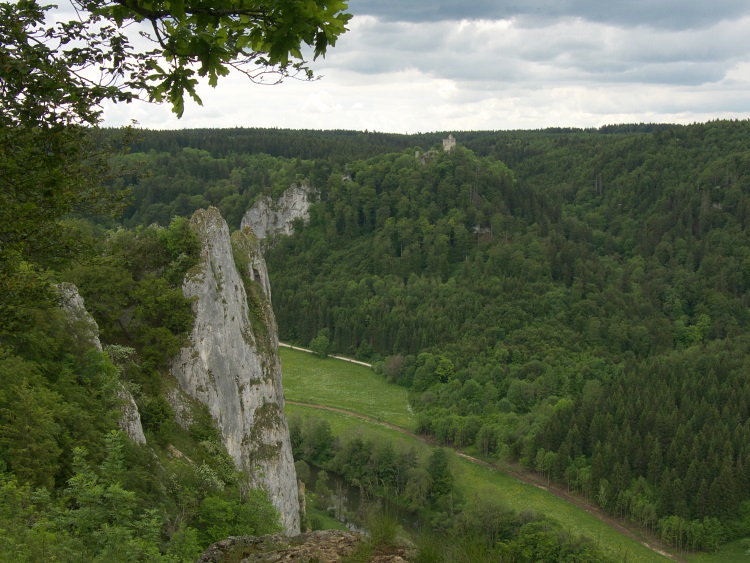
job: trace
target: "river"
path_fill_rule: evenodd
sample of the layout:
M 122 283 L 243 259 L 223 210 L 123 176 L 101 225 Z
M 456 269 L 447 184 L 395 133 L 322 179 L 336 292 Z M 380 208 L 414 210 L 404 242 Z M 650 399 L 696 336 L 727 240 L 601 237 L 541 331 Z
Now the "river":
M 352 485 L 336 473 L 325 471 L 328 477 L 327 486 L 331 490 L 326 507 L 329 514 L 352 530 L 366 532 L 366 514 L 373 509 L 386 512 L 395 516 L 403 528 L 410 531 L 419 531 L 423 524 L 418 515 L 409 511 L 389 500 L 371 495 L 359 488 Z M 319 475 L 322 470 L 314 466 L 310 466 L 310 476 L 305 485 L 308 491 L 313 492 Z

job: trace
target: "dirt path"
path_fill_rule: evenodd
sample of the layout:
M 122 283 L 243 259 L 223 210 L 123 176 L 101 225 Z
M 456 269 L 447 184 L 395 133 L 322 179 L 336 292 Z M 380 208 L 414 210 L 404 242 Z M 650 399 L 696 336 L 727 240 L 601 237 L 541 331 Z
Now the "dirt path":
M 330 358 L 332 358 L 372 368 L 372 364 L 364 362 L 341 356 L 331 355 Z M 282 342 L 279 342 L 279 346 L 291 349 L 308 353 L 315 354 L 312 350 L 299 347 Z
M 643 546 L 673 561 L 685 562 L 685 560 L 665 551 L 664 549 L 648 543 L 627 526 L 603 512 L 599 508 L 592 505 L 583 498 L 551 485 L 537 475 L 514 468 L 505 466 L 502 467 L 476 458 L 457 450 L 454 450 L 457 455 L 471 462 L 509 475 L 523 482 L 544 490 L 584 510 L 611 528 L 637 542 Z M 391 429 L 429 445 L 436 446 L 435 441 L 427 437 L 415 434 L 401 427 L 366 415 L 340 408 L 296 401 L 285 401 L 290 404 L 345 414 L 371 423 Z

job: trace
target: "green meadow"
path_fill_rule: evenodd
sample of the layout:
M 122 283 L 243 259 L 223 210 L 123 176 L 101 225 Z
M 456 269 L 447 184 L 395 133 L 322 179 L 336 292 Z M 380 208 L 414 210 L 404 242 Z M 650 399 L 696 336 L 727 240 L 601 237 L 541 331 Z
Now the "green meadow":
M 584 510 L 538 487 L 520 481 L 500 471 L 475 464 L 470 461 L 456 456 L 454 460 L 454 472 L 461 491 L 468 499 L 473 496 L 481 498 L 494 497 L 518 511 L 530 510 L 551 516 L 560 522 L 571 532 L 589 537 L 622 560 L 630 562 L 664 561 L 668 560 L 611 528 Z
M 714 553 L 706 553 L 692 554 L 685 557 L 689 563 L 729 563 L 750 562 L 750 546 L 747 539 L 730 542 L 723 545 Z
M 413 416 L 409 413 L 406 389 L 386 382 L 384 378 L 376 374 L 368 367 L 332 358 L 321 359 L 312 354 L 286 348 L 279 349 L 282 366 L 283 387 L 286 400 L 324 405 L 345 409 L 391 423 L 410 430 L 413 429 Z
M 309 353 L 280 347 L 284 393 L 287 400 L 341 408 L 412 430 L 414 420 L 408 409 L 406 389 L 386 382 L 384 378 L 367 367 L 331 358 L 321 359 Z M 461 492 L 467 498 L 474 496 L 494 496 L 517 511 L 532 510 L 549 515 L 561 522 L 572 532 L 588 536 L 629 562 L 663 561 L 667 560 L 633 540 L 617 532 L 583 510 L 539 488 L 522 482 L 499 471 L 480 466 L 454 455 L 453 466 Z M 287 404 L 286 409 L 287 415 L 317 416 L 327 420 L 335 434 L 358 432 L 376 439 L 390 440 L 426 454 L 429 446 L 394 430 L 367 422 L 350 415 Z M 739 541 L 724 545 L 715 553 L 684 555 L 685 559 L 691 563 L 716 563 L 750 561 L 746 546 Z

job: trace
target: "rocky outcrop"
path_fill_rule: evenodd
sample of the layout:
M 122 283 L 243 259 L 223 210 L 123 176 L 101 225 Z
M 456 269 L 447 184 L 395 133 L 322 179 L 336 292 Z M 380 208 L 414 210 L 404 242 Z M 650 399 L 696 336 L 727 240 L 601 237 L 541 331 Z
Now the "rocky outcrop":
M 286 534 L 299 534 L 299 509 L 296 478 L 284 409 L 276 325 L 271 306 L 267 272 L 255 238 L 248 228 L 230 237 L 226 223 L 215 208 L 195 212 L 190 224 L 202 243 L 200 262 L 187 275 L 183 285 L 183 295 L 192 299 L 195 320 L 189 343 L 172 363 L 172 371 L 184 392 L 206 405 L 217 424 L 228 452 L 240 468 L 248 472 L 252 485 L 264 488 L 280 513 Z
M 316 191 L 305 183 L 300 186 L 293 185 L 283 193 L 279 200 L 274 202 L 272 198 L 267 196 L 260 199 L 247 211 L 242 220 L 241 228 L 250 227 L 259 240 L 264 240 L 266 246 L 272 245 L 275 238 L 279 235 L 287 235 L 292 233 L 294 221 L 300 219 L 306 224 L 309 220 L 309 209 L 316 196 Z
M 175 421 L 182 429 L 189 430 L 194 421 L 193 412 L 189 400 L 180 389 L 175 388 L 168 391 L 166 395 L 167 402 L 169 403 L 173 411 Z
M 141 419 L 137 405 L 132 395 L 124 386 L 120 386 L 118 394 L 122 402 L 121 411 L 121 417 L 119 421 L 119 425 L 129 438 L 136 443 L 144 445 L 146 441 L 142 426 Z
M 71 322 L 71 333 L 77 335 L 87 343 L 94 346 L 98 351 L 102 352 L 102 346 L 99 337 L 99 329 L 96 322 L 86 309 L 84 301 L 80 295 L 77 288 L 73 283 L 60 283 L 58 287 L 60 294 L 60 303 L 67 316 L 68 322 Z
M 86 309 L 84 301 L 74 284 L 66 283 L 59 284 L 61 306 L 66 313 L 71 324 L 71 332 L 80 336 L 88 344 L 92 345 L 101 352 L 102 346 L 99 337 L 99 330 L 96 322 Z M 119 425 L 131 440 L 140 444 L 145 444 L 146 440 L 141 423 L 141 419 L 137 405 L 133 397 L 126 387 L 120 384 L 117 393 L 122 403 Z
M 198 560 L 201 563 L 226 563 L 233 561 L 274 563 L 287 562 L 305 562 L 334 563 L 345 561 L 355 553 L 365 539 L 361 534 L 334 530 L 308 532 L 290 539 L 276 534 L 262 537 L 231 537 L 211 545 Z M 404 563 L 414 558 L 414 549 L 401 546 L 382 546 L 373 550 L 369 557 L 355 559 L 371 563 Z
M 363 536 L 356 533 L 333 530 L 304 533 L 290 539 L 277 534 L 258 537 L 244 536 L 233 536 L 220 541 L 210 546 L 197 561 L 200 563 L 222 563 L 230 561 L 299 561 L 338 562 L 351 555 L 363 540 Z

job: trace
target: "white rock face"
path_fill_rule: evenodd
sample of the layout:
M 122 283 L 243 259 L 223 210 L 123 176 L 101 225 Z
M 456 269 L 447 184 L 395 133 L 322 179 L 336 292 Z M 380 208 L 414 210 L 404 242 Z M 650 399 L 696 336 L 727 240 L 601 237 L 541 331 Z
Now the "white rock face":
M 103 349 L 99 337 L 99 330 L 96 322 L 86 309 L 84 301 L 80 295 L 76 286 L 71 283 L 62 283 L 58 286 L 61 299 L 60 303 L 70 322 L 77 325 L 75 333 L 84 334 L 86 341 L 95 347 L 100 353 Z
M 300 530 L 297 483 L 284 407 L 276 323 L 270 304 L 270 291 L 266 269 L 253 233 L 245 228 L 230 239 L 227 225 L 216 208 L 195 212 L 190 224 L 202 242 L 201 262 L 186 277 L 183 287 L 184 296 L 193 299 L 195 322 L 191 336 L 191 345 L 182 349 L 172 366 L 173 373 L 186 393 L 207 405 L 222 434 L 226 448 L 239 467 L 249 472 L 252 485 L 264 488 L 279 511 L 287 534 L 296 535 Z M 237 268 L 244 272 L 244 281 Z
M 272 244 L 276 236 L 281 234 L 288 235 L 293 232 L 293 222 L 298 219 L 302 219 L 306 225 L 309 220 L 309 207 L 313 202 L 317 192 L 310 186 L 304 184 L 300 186 L 293 185 L 283 193 L 280 199 L 275 202 L 268 196 L 259 199 L 246 213 L 241 222 L 241 228 L 250 227 L 258 239 L 265 240 L 266 244 Z
M 96 322 L 86 309 L 84 301 L 75 285 L 68 283 L 63 283 L 59 286 L 62 307 L 67 313 L 71 322 L 76 324 L 76 332 L 85 334 L 88 342 L 101 352 L 102 346 L 99 337 L 99 330 Z M 119 425 L 131 440 L 140 444 L 146 444 L 146 439 L 143 430 L 137 405 L 131 394 L 121 383 L 117 394 L 123 402 L 121 409 L 121 417 L 119 421 Z
M 189 399 L 185 396 L 183 390 L 174 388 L 166 394 L 166 398 L 173 410 L 175 421 L 179 426 L 188 431 L 194 421 L 191 406 L 189 403 Z
M 146 439 L 143 430 L 140 416 L 136 402 L 130 392 L 122 385 L 118 393 L 124 404 L 121 408 L 122 415 L 119 421 L 119 425 L 130 439 L 135 442 L 142 445 L 146 444 Z

